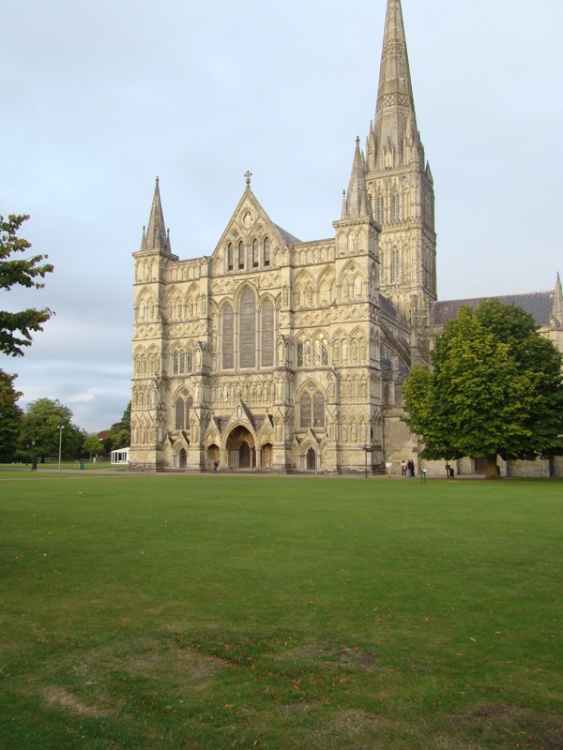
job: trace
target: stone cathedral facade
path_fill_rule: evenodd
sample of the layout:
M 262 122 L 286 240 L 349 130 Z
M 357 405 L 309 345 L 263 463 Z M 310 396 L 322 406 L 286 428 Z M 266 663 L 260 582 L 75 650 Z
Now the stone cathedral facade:
M 222 469 L 383 473 L 386 465 L 417 456 L 418 442 L 401 421 L 401 382 L 413 364 L 428 362 L 436 305 L 436 246 L 433 181 L 417 126 L 400 0 L 388 0 L 375 119 L 370 127 L 364 151 L 357 138 L 348 189 L 331 239 L 303 242 L 275 224 L 252 191 L 250 172 L 243 194 L 215 249 L 206 257 L 181 261 L 172 251 L 165 224 L 158 180 L 140 250 L 135 253 L 135 305 L 130 467 L 135 470 L 185 469 L 205 472 L 218 460 Z

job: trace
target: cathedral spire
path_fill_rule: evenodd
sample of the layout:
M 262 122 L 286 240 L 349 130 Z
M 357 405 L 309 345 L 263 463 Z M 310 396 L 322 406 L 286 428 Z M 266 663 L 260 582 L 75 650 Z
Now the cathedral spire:
M 371 209 L 368 197 L 365 178 L 365 167 L 363 158 L 360 147 L 360 140 L 358 136 L 356 139 L 355 153 L 348 191 L 346 195 L 346 199 L 343 205 L 342 219 L 360 219 L 371 218 Z
M 401 4 L 400 0 L 388 0 L 387 6 L 380 72 L 374 132 L 376 148 L 376 168 L 380 169 L 400 166 L 410 161 L 409 146 L 418 139 L 414 102 Z
M 142 249 L 147 252 L 158 252 L 170 254 L 170 248 L 165 226 L 159 187 L 159 179 L 157 176 L 151 211 Z

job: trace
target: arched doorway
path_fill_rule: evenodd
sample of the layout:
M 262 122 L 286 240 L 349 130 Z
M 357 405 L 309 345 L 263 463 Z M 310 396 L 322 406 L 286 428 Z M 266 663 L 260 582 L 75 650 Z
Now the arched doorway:
M 261 453 L 261 468 L 266 468 L 268 469 L 272 467 L 273 455 L 273 447 L 271 443 L 267 443 L 262 446 Z
M 256 467 L 256 455 L 254 438 L 247 428 L 239 426 L 232 431 L 227 440 L 227 445 L 229 468 L 234 469 L 250 469 Z
M 220 461 L 220 451 L 218 446 L 212 443 L 207 449 L 207 468 L 212 469 L 215 461 Z
M 306 454 L 306 459 L 307 471 L 315 471 L 316 467 L 316 453 L 314 448 L 310 447 Z
M 178 457 L 178 467 L 181 469 L 185 469 L 187 466 L 187 455 L 186 450 L 183 448 L 179 450 Z

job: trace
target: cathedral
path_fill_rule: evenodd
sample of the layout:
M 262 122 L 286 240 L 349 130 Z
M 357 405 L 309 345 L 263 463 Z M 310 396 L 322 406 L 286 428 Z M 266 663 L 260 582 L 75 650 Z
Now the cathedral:
M 385 473 L 411 457 L 418 465 L 419 442 L 402 421 L 402 381 L 414 363 L 428 363 L 432 337 L 456 311 L 462 301 L 437 302 L 433 177 L 418 133 L 400 0 L 388 0 L 375 116 L 363 149 L 356 139 L 348 190 L 343 195 L 341 216 L 333 222 L 333 238 L 303 242 L 273 222 L 252 191 L 250 172 L 246 176 L 246 188 L 215 249 L 207 256 L 183 261 L 172 252 L 157 181 L 149 218 L 135 262 L 133 364 L 130 469 L 151 471 L 176 470 L 209 471 L 217 461 L 223 470 L 342 473 Z M 531 303 L 542 331 L 563 348 L 561 285 L 558 278 L 555 291 L 515 297 L 518 304 Z M 464 471 L 479 470 L 474 459 L 468 459 Z

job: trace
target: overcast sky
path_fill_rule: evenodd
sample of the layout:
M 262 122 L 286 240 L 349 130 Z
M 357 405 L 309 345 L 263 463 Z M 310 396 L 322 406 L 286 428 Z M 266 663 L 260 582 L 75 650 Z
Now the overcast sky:
M 19 404 L 41 397 L 57 398 L 74 411 L 75 423 L 89 431 L 99 431 L 119 420 L 130 398 L 133 262 L 148 216 L 157 174 L 174 253 L 183 259 L 212 253 L 244 189 L 246 169 L 253 171 L 252 189 L 273 221 L 304 241 L 333 236 L 332 221 L 339 218 L 342 190 L 347 187 L 357 134 L 364 143 L 375 109 L 386 0 L 217 0 L 209 3 L 181 0 L 21 0 L 2 4 L 0 57 L 1 109 L 0 214 L 30 213 L 22 233 L 38 252 L 47 252 L 56 269 L 41 292 L 2 292 L 0 307 L 49 306 L 57 312 L 22 360 L 0 357 L 0 369 L 20 373 L 15 385 L 25 393 Z M 438 242 L 438 286 L 440 299 L 548 290 L 554 288 L 557 271 L 563 271 L 560 223 L 563 115 L 563 6 L 559 0 L 402 1 L 418 123 L 435 181 Z

